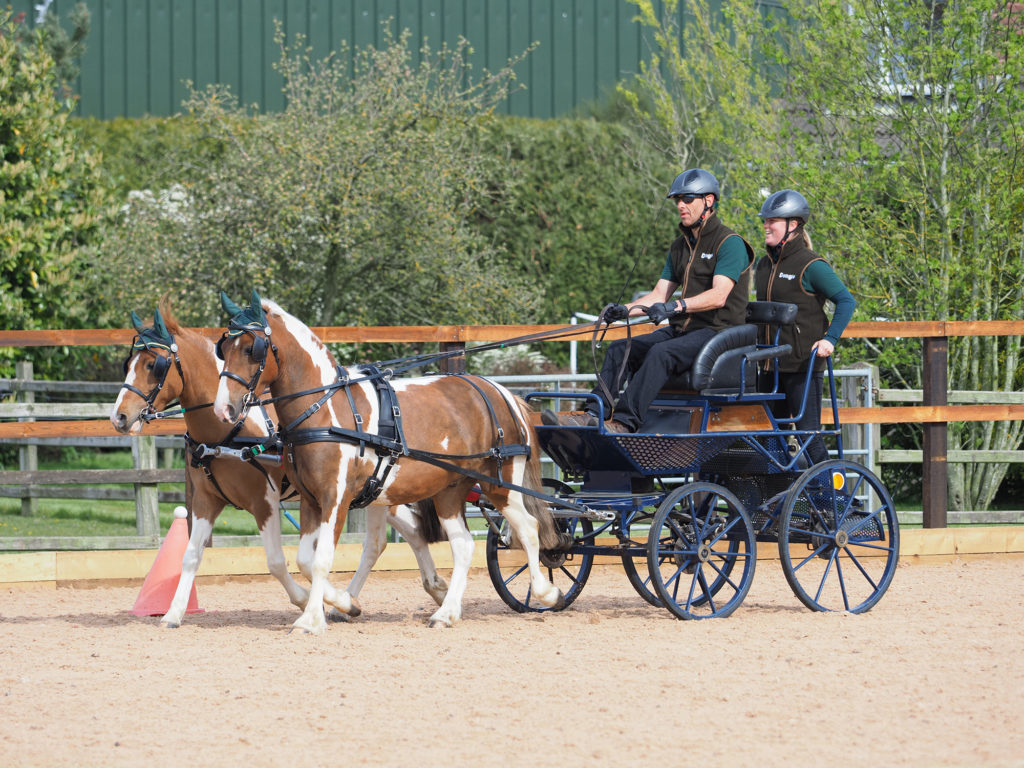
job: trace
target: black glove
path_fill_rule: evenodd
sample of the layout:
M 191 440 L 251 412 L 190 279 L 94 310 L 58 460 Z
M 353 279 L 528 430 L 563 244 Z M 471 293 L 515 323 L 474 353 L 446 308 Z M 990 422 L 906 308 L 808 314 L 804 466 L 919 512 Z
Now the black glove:
M 656 303 L 644 309 L 645 312 L 653 323 L 658 324 L 666 319 L 681 313 L 676 307 L 677 301 L 673 301 Z
M 625 305 L 619 304 L 610 304 L 605 311 L 604 316 L 605 321 L 610 323 L 615 321 L 628 319 L 629 314 L 629 310 Z

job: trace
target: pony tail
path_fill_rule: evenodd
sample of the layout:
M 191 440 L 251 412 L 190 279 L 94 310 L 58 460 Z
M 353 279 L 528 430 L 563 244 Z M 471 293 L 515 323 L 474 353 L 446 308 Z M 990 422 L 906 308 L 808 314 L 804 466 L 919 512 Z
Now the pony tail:
M 419 530 L 427 543 L 438 543 L 446 538 L 441 528 L 435 504 L 432 498 L 428 498 L 409 505 L 420 520 Z
M 543 492 L 539 441 L 529 417 L 532 408 L 521 398 L 515 395 L 514 400 L 519 411 L 519 417 L 525 427 L 525 435 L 530 450 L 524 474 L 524 487 L 533 491 Z M 539 498 L 528 494 L 522 494 L 527 512 L 537 520 L 539 541 L 541 549 L 557 549 L 564 546 L 564 537 L 558 533 L 554 518 L 546 502 Z
M 803 240 L 808 249 L 813 250 L 813 246 L 810 235 L 807 233 L 806 229 L 802 229 L 802 234 Z

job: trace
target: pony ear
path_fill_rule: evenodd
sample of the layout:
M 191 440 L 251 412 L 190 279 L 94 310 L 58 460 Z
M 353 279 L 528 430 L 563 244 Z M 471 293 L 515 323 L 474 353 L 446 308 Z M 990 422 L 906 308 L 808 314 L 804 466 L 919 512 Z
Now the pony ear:
M 261 300 L 256 290 L 253 288 L 251 296 L 251 307 L 253 316 L 263 325 L 266 325 L 265 315 L 261 304 Z
M 170 335 L 167 329 L 159 308 L 157 308 L 154 313 L 154 331 L 165 339 L 169 339 Z
M 144 328 L 141 319 L 133 309 L 130 314 L 131 321 L 133 326 L 139 335 L 142 335 L 145 329 Z
M 222 307 L 231 319 L 244 311 L 240 307 L 231 300 L 224 291 L 220 291 L 220 296 Z

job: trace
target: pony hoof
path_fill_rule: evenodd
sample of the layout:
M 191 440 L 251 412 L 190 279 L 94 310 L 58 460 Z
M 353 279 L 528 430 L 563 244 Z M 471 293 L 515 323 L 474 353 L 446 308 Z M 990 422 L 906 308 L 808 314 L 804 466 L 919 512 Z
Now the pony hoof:
M 433 619 L 433 618 L 428 621 L 428 628 L 432 629 L 439 628 L 449 628 L 452 626 L 451 623 L 444 621 L 440 619 Z
M 328 622 L 335 623 L 343 623 L 349 621 L 349 616 L 335 608 L 333 608 L 325 614 Z
M 360 616 L 362 612 L 361 605 L 356 598 L 353 597 L 351 600 L 351 607 L 348 613 L 348 617 L 354 618 Z
M 564 594 L 560 591 L 554 605 L 552 606 L 552 610 L 557 611 L 563 610 L 566 606 L 566 602 Z
M 160 624 L 163 627 L 169 629 L 176 629 L 180 627 L 180 622 L 165 621 L 161 621 Z

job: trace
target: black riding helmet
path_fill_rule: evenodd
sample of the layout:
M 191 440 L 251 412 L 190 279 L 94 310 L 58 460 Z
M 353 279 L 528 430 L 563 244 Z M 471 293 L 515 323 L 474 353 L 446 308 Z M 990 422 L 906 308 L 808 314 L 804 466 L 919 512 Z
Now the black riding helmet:
M 672 198 L 682 195 L 696 195 L 700 196 L 710 194 L 715 196 L 716 204 L 720 196 L 720 188 L 717 179 L 708 171 L 698 168 L 687 170 L 677 176 L 671 186 L 667 197 Z
M 794 218 L 799 219 L 805 225 L 810 215 L 809 205 L 804 196 L 794 190 L 784 189 L 771 194 L 764 202 L 758 215 L 761 219 L 774 218 L 790 219 Z
M 708 171 L 699 168 L 687 170 L 677 176 L 671 186 L 667 197 L 671 199 L 682 196 L 702 197 L 709 194 L 713 195 L 714 200 L 710 207 L 706 203 L 697 223 L 698 227 L 702 227 L 707 218 L 715 209 L 720 196 L 720 189 L 717 179 Z

